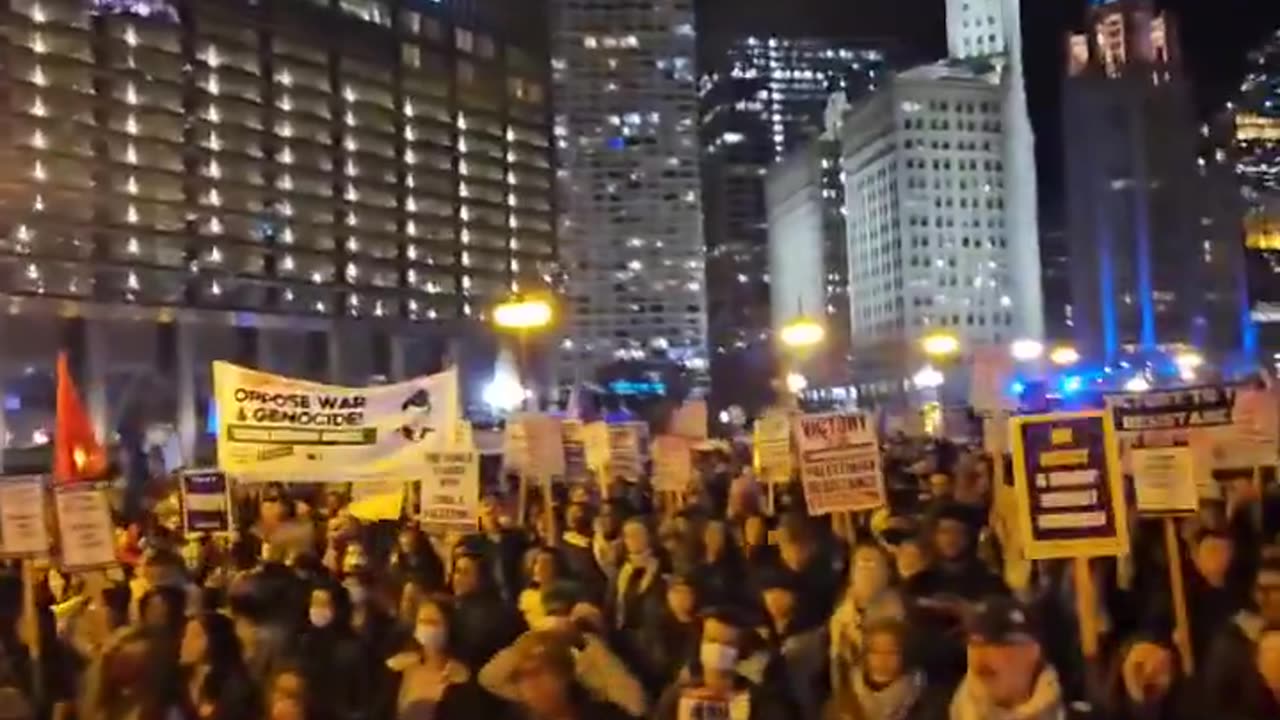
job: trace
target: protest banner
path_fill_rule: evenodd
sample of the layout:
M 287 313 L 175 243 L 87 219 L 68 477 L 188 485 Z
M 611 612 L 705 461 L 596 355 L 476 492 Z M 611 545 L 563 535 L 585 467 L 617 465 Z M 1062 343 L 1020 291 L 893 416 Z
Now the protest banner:
M 1111 416 L 1101 410 L 1012 417 L 1010 423 L 1015 483 L 1026 557 L 1040 559 L 1120 555 L 1129 549 L 1125 499 Z
M 660 435 L 655 439 L 653 448 L 654 480 L 655 489 L 660 492 L 683 493 L 689 488 L 693 477 L 692 442 L 689 438 L 672 435 Z
M 839 512 L 853 512 L 877 508 L 887 504 L 879 446 L 873 418 L 863 413 L 832 413 L 800 416 L 795 422 L 795 433 L 799 450 L 801 478 L 809 514 L 815 516 Z
M 257 371 L 224 362 L 213 363 L 218 432 L 218 468 L 242 481 L 360 482 L 378 480 L 399 480 L 422 473 L 423 455 L 453 443 L 458 413 L 456 369 L 389 385 L 354 388 L 329 385 Z
M 641 450 L 642 438 L 635 423 L 608 425 L 608 462 L 609 482 L 619 478 L 628 483 L 638 483 L 642 476 L 643 468 Z
M 402 516 L 405 490 L 405 482 L 397 480 L 377 480 L 351 483 L 351 499 L 348 509 L 352 516 L 361 521 L 370 522 L 397 520 Z
M 1190 446 L 1196 455 L 1195 470 L 1201 473 L 1276 464 L 1275 402 L 1266 389 L 1235 385 L 1213 385 L 1106 395 L 1106 405 L 1113 415 L 1120 446 L 1121 458 L 1126 469 L 1132 469 L 1131 448 Z
M 791 418 L 786 411 L 775 408 L 766 411 L 755 423 L 753 430 L 753 452 L 755 471 L 764 482 L 771 484 L 781 484 L 789 482 L 794 469 L 794 461 L 791 444 Z
M 183 525 L 184 533 L 227 533 L 233 530 L 230 487 L 226 474 L 216 469 L 186 470 L 179 477 Z
M 602 472 L 609 461 L 610 447 L 609 428 L 606 423 L 599 421 L 584 424 L 582 431 L 582 436 L 585 459 L 589 470 L 593 472 Z
M 0 477 L 0 558 L 7 559 L 41 557 L 47 555 L 52 542 L 47 527 L 43 476 L 36 475 Z
M 479 456 L 473 449 L 467 448 L 426 454 L 427 466 L 426 478 L 421 484 L 421 519 L 424 527 L 434 532 L 471 531 L 478 527 L 480 499 Z
M 562 422 L 563 451 L 565 466 L 565 482 L 573 484 L 584 482 L 589 476 L 584 437 L 584 425 L 580 420 L 569 419 Z
M 1137 511 L 1141 514 L 1193 514 L 1198 511 L 1200 494 L 1197 488 L 1197 477 L 1194 471 L 1193 453 L 1189 447 L 1168 447 L 1164 448 L 1132 448 L 1132 465 Z
M 115 549 L 115 536 L 106 489 L 92 483 L 55 486 L 55 506 L 58 532 L 61 567 L 65 572 L 78 572 L 112 567 L 118 564 Z

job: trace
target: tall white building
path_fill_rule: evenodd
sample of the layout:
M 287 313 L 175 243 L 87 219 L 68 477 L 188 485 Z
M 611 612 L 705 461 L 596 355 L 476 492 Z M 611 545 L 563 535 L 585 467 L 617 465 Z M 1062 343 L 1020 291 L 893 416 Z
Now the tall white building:
M 851 332 L 856 377 L 864 378 L 863 394 L 881 395 L 899 392 L 922 362 L 920 339 L 938 331 L 955 335 L 966 350 L 1043 336 L 1033 145 L 1022 84 L 1019 12 L 1015 0 L 948 0 L 949 59 L 900 73 L 886 89 L 849 111 L 842 132 L 849 268 Z
M 580 0 L 553 0 L 553 69 L 558 142 L 562 262 L 567 274 L 567 291 L 563 303 L 566 332 L 561 351 L 568 372 L 584 378 L 611 360 L 663 357 L 700 369 L 706 362 L 706 300 L 697 132 L 697 86 L 693 0 L 618 1 L 585 3 Z

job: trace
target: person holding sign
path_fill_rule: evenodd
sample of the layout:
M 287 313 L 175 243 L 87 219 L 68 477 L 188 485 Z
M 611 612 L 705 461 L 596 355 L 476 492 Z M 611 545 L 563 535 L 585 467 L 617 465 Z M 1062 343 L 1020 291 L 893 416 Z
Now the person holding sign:
M 664 692 L 652 717 L 656 720 L 786 720 L 797 716 L 773 693 L 769 693 L 737 672 L 743 646 L 750 631 L 740 616 L 727 610 L 710 610 L 703 617 L 697 657 L 684 676 Z

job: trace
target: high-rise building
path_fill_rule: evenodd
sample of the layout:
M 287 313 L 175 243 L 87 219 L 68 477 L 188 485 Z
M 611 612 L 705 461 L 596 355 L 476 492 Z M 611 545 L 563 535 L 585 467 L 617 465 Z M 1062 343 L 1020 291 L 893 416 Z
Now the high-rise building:
M 1250 56 L 1250 61 L 1238 95 L 1227 107 L 1227 151 L 1240 183 L 1246 208 L 1245 229 L 1246 262 L 1251 313 L 1258 335 L 1258 349 L 1269 366 L 1280 369 L 1280 30 Z
M 1071 318 L 1080 352 L 1099 361 L 1114 362 L 1121 354 L 1187 345 L 1219 355 L 1241 349 L 1246 328 L 1240 248 L 1240 217 L 1215 163 L 1198 163 L 1197 132 L 1173 17 L 1156 11 L 1151 0 L 1116 0 L 1091 8 L 1088 32 L 1069 35 L 1063 109 L 1066 129 L 1067 224 L 1073 271 Z
M 567 283 L 564 312 L 566 331 L 561 353 L 568 373 L 584 379 L 614 359 L 664 358 L 694 368 L 706 367 L 706 295 L 698 167 L 697 94 L 693 0 L 658 0 L 654 2 L 583 2 L 579 0 L 552 0 L 556 132 L 558 145 L 562 254 Z
M 5 30 L 0 141 L 0 289 L 7 310 L 0 322 L 1 437 L 22 444 L 47 435 L 53 357 L 57 348 L 68 348 L 100 430 L 108 431 L 122 415 L 176 425 L 190 451 L 209 411 L 209 360 L 223 358 L 295 375 L 357 384 L 437 368 L 453 338 L 480 332 L 487 309 L 514 289 L 535 289 L 553 278 L 556 260 L 549 61 L 542 19 L 533 3 L 492 0 L 442 4 L 423 0 L 133 0 L 11 0 L 0 11 Z
M 901 394 L 924 362 L 921 339 L 939 332 L 954 336 L 965 353 L 1026 338 L 1041 339 L 1044 333 L 1033 144 L 1022 77 L 1020 12 L 1012 0 L 947 3 L 950 59 L 898 73 L 886 88 L 846 113 L 841 131 L 853 367 L 862 399 Z M 947 397 L 961 400 L 968 383 L 947 379 Z M 951 374 L 962 375 L 963 362 Z
M 837 91 L 856 100 L 880 86 L 890 71 L 882 45 L 834 38 L 749 36 L 732 43 L 703 73 L 700 92 L 703 190 L 711 339 L 718 357 L 756 345 L 768 348 L 772 345 L 767 211 L 765 185 L 769 167 L 823 132 L 828 98 Z

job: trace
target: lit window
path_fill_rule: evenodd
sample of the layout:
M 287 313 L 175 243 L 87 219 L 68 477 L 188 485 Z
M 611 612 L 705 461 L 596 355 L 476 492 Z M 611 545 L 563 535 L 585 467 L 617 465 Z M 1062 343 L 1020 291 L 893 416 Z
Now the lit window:
M 33 131 L 30 142 L 32 146 L 41 149 L 45 149 L 47 146 L 47 141 L 43 131 L 37 128 Z
M 38 117 L 45 117 L 47 114 L 47 109 L 40 96 L 36 96 L 30 110 L 31 114 Z
M 36 65 L 31 75 L 30 80 L 32 83 L 40 87 L 46 87 L 48 84 L 48 80 L 41 65 Z
M 32 34 L 31 47 L 34 53 L 39 54 L 44 54 L 48 50 L 43 35 L 39 33 Z

